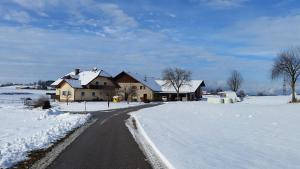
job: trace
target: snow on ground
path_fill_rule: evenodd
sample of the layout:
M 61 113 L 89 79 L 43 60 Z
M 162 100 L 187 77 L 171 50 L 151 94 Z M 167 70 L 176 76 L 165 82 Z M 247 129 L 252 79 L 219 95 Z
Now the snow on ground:
M 289 103 L 290 99 L 291 101 L 291 96 L 258 96 L 260 97 L 256 96 L 248 96 L 250 97 L 246 97 L 242 103 L 247 104 L 252 104 L 269 105 L 274 105 L 285 104 Z M 300 98 L 298 95 L 297 98 Z
M 35 150 L 49 147 L 53 143 L 67 134 L 71 130 L 84 124 L 89 119 L 90 115 L 63 113 L 54 109 L 47 111 L 39 108 L 33 109 L 29 109 L 24 107 L 21 102 L 15 102 L 25 96 L 33 98 L 42 94 L 46 91 L 32 90 L 18 90 L 11 88 L 0 88 L 0 112 L 0 121 L 1 119 L 0 128 L 0 168 L 10 167 L 20 161 L 25 160 L 28 152 Z M 31 94 L 24 94 L 25 92 Z
M 110 105 L 108 109 L 108 103 L 104 101 L 101 102 L 86 102 L 86 111 L 91 111 L 106 110 L 111 109 L 124 108 L 133 106 L 137 106 L 142 104 L 144 103 L 136 102 L 130 102 L 129 104 L 126 102 L 120 102 L 118 103 L 110 102 Z M 51 103 L 60 110 L 63 111 L 85 111 L 85 103 L 83 102 L 71 102 L 67 104 L 66 102 L 54 102 L 56 103 Z
M 1 104 L 14 103 L 21 103 L 21 98 L 29 98 L 27 97 L 34 99 L 38 98 L 43 95 L 44 95 L 48 92 L 55 92 L 53 91 L 42 90 L 26 89 L 16 89 L 16 86 L 10 86 L 8 87 L 0 87 L 0 106 L 1 108 Z M 107 102 L 103 101 L 95 101 L 91 102 L 86 102 L 86 111 L 92 111 L 105 110 L 112 109 L 123 108 L 140 105 L 144 103 L 136 102 L 130 102 L 128 105 L 127 102 L 121 102 L 117 103 L 111 102 L 109 108 Z M 61 111 L 85 111 L 85 103 L 83 102 L 69 102 L 68 104 L 65 102 L 55 102 L 51 99 L 51 105 L 55 107 L 55 109 L 57 109 Z
M 22 108 L 14 108 L 5 106 L 0 108 L 0 117 L 1 121 L 0 126 L 0 167 L 9 167 L 19 161 L 26 159 L 27 152 L 38 149 L 46 148 L 59 139 L 65 136 L 69 131 L 82 125 L 88 120 L 89 116 L 90 115 L 62 113 L 55 110 L 51 110 L 47 111 L 40 109 L 27 110 Z
M 25 160 L 28 153 L 29 152 L 34 150 L 46 148 L 50 146 L 56 141 L 63 137 L 70 131 L 86 123 L 90 116 L 89 114 L 77 114 L 63 113 L 62 111 L 85 111 L 85 102 L 77 103 L 68 103 L 51 102 L 51 105 L 55 107 L 49 111 L 38 108 L 32 109 L 24 107 L 21 98 L 30 98 L 35 99 L 49 92 L 54 92 L 52 91 L 27 89 L 18 89 L 14 86 L 9 87 L 0 87 L 0 121 L 1 119 L 0 128 L 0 168 L 10 167 L 20 161 Z M 86 107 L 87 111 L 91 111 L 104 110 L 108 109 L 107 102 L 87 102 Z M 112 103 L 111 101 L 109 109 L 121 108 L 139 105 L 140 103 L 132 103 L 128 104 L 124 102 L 118 103 Z
M 26 89 L 16 89 L 16 86 L 9 86 L 7 87 L 0 87 L 0 104 L 8 103 L 12 103 L 12 101 L 18 101 L 22 98 L 29 98 L 27 97 L 34 99 L 40 97 L 41 95 L 45 95 L 48 92 L 55 92 L 53 91 L 42 90 Z
M 233 104 L 214 104 L 201 101 L 199 102 L 174 102 L 151 108 L 141 110 L 132 114 L 141 124 L 150 139 L 168 161 L 177 169 L 197 169 L 201 168 L 206 169 L 264 169 L 268 168 L 277 169 L 296 169 L 300 168 L 300 110 L 300 104 L 287 104 L 289 97 L 285 96 L 274 96 L 270 97 L 247 97 L 244 102 Z

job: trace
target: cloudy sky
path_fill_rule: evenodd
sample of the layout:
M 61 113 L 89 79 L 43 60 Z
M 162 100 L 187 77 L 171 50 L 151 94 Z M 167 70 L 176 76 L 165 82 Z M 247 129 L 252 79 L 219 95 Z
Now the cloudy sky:
M 29 82 L 41 79 L 54 79 L 76 68 L 87 69 L 98 66 L 114 75 L 123 70 L 127 70 L 159 78 L 163 69 L 169 67 L 179 67 L 192 70 L 194 79 L 204 79 L 209 86 L 224 86 L 229 73 L 236 68 L 243 74 L 245 80 L 244 89 L 249 90 L 267 90 L 281 88 L 281 81 L 270 81 L 270 69 L 274 58 L 279 51 L 288 47 L 300 45 L 300 2 L 296 0 L 173 0 L 114 0 L 108 1 L 88 0 L 0 0 L 0 83 L 12 81 L 17 82 Z

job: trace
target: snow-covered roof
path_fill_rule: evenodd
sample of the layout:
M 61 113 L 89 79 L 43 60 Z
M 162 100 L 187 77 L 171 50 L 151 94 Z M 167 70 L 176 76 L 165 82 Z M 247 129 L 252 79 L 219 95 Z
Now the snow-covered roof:
M 148 87 L 152 90 L 155 91 L 161 91 L 161 89 L 160 85 L 157 84 L 154 77 L 151 77 L 143 76 L 137 73 L 125 72 L 126 73 L 136 80 Z
M 80 80 L 66 79 L 64 79 L 71 87 L 76 88 L 82 88 L 82 86 L 80 82 Z
M 86 85 L 96 78 L 96 77 L 101 76 L 106 77 L 110 77 L 112 76 L 108 74 L 108 73 L 103 70 L 94 69 L 94 70 L 81 71 L 78 75 L 75 75 L 75 71 L 73 71 L 66 75 L 66 76 L 70 75 L 72 79 L 77 79 L 81 81 L 81 85 Z
M 127 74 L 139 82 L 148 87 L 153 91 L 155 92 L 164 93 L 176 93 L 176 91 L 173 86 L 169 87 L 164 85 L 166 81 L 162 80 L 156 80 L 154 79 L 156 78 L 152 77 L 143 76 L 137 73 L 128 72 L 126 71 L 121 72 Z M 190 93 L 195 92 L 198 88 L 198 87 L 202 85 L 206 86 L 205 85 L 203 80 L 191 80 L 189 85 L 185 85 L 180 88 L 180 93 Z M 118 77 L 121 73 L 118 75 L 117 75 Z
M 50 85 L 55 86 L 56 86 L 60 84 L 63 81 L 65 81 L 71 85 L 72 87 L 77 88 L 82 88 L 82 86 L 87 85 L 93 80 L 97 77 L 99 76 L 106 77 L 112 77 L 108 73 L 103 70 L 94 68 L 93 70 L 80 71 L 76 76 L 75 70 L 58 79 L 53 83 Z
M 56 86 L 60 84 L 63 80 L 64 79 L 59 78 L 61 79 L 58 79 L 54 82 L 50 85 L 52 86 Z
M 189 85 L 185 85 L 181 86 L 180 90 L 178 91 L 181 93 L 190 93 L 195 92 L 202 83 L 204 83 L 204 81 L 202 80 L 191 80 L 189 83 Z M 166 81 L 162 80 L 156 80 L 156 82 L 161 88 L 161 92 L 164 93 L 176 93 L 176 91 L 173 86 L 168 86 L 163 84 L 166 84 Z

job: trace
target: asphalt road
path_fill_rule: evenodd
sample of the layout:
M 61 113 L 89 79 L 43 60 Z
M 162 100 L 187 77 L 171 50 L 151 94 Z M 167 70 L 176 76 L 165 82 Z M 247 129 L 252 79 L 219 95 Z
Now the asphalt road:
M 125 125 L 125 120 L 129 118 L 128 112 L 135 111 L 144 108 L 156 106 L 152 104 L 148 104 L 140 106 L 122 109 L 106 111 L 92 112 L 93 116 L 99 120 L 87 129 L 58 156 L 47 168 L 50 169 L 148 169 L 152 168 L 151 166 L 133 138 L 131 134 Z

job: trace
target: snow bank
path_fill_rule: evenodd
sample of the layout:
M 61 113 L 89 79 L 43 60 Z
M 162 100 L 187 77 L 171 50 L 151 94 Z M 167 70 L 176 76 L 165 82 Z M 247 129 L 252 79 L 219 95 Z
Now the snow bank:
M 268 168 L 277 169 L 296 169 L 300 168 L 300 134 L 298 131 L 300 127 L 300 114 L 299 112 L 300 104 L 286 104 L 290 97 L 280 96 L 278 97 L 249 97 L 243 102 L 235 104 L 213 104 L 205 102 L 179 102 L 169 103 L 159 106 L 134 112 L 133 115 L 137 119 L 151 141 L 159 150 L 168 161 L 177 169 L 196 169 L 200 168 L 209 169 L 254 169 L 264 169 Z
M 220 104 L 224 103 L 224 99 L 223 99 L 218 96 L 213 96 L 215 97 L 209 96 L 211 97 L 203 97 L 207 99 L 207 102 L 211 103 Z
M 64 137 L 69 131 L 82 125 L 89 119 L 90 115 L 76 114 L 63 113 L 54 109 L 47 111 L 40 109 L 34 109 L 32 110 L 26 109 L 19 105 L 3 105 L 2 103 L 0 110 L 0 117 L 1 121 L 0 126 L 0 168 L 5 168 L 10 167 L 18 162 L 26 159 L 27 153 L 34 150 L 46 148 L 50 146 L 59 139 Z
M 237 93 L 230 91 L 226 91 L 222 92 L 219 92 L 218 95 L 206 95 L 202 97 L 207 99 L 207 102 L 211 103 L 222 104 L 222 103 L 227 104 L 239 102 L 242 100 L 235 94 Z
M 144 103 L 136 102 L 130 102 L 128 105 L 127 102 L 120 102 L 118 103 L 110 102 L 110 107 L 108 108 L 107 102 L 86 102 L 86 111 L 95 111 L 112 109 L 123 108 L 140 105 Z M 62 111 L 85 111 L 85 103 L 83 102 L 70 102 L 67 106 L 67 103 L 65 102 L 57 102 L 55 103 L 51 103 L 58 109 Z
M 174 169 L 174 167 L 172 165 L 164 156 L 153 143 L 144 130 L 142 126 L 138 120 L 131 114 L 132 116 L 126 121 L 126 125 L 141 149 L 144 153 L 145 155 L 148 159 L 154 169 Z M 137 127 L 136 129 L 134 125 L 138 126 Z M 136 124 L 133 124 L 133 120 L 134 122 Z

